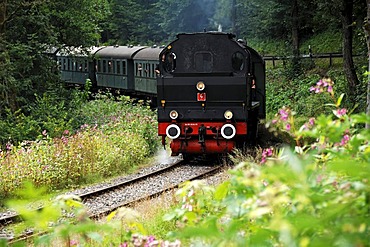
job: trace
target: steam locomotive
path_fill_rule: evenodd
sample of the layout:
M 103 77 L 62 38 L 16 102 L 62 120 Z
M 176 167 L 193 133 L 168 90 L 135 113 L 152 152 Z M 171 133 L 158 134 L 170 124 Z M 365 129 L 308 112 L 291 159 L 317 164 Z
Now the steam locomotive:
M 179 34 L 175 40 L 162 50 L 159 63 L 160 75 L 157 79 L 158 117 L 158 131 L 164 145 L 167 136 L 171 141 L 170 147 L 174 156 L 180 153 L 188 154 L 209 153 L 228 153 L 235 147 L 249 143 L 254 144 L 256 140 L 259 119 L 265 118 L 265 66 L 262 57 L 254 50 L 247 46 L 244 42 L 235 40 L 235 36 L 231 34 L 207 32 L 209 33 Z
M 241 40 L 236 40 L 233 34 L 217 32 L 178 34 L 175 40 L 164 47 L 118 46 L 102 47 L 91 49 L 89 56 L 58 53 L 58 62 L 61 68 L 62 79 L 71 83 L 83 84 L 89 78 L 92 82 L 94 87 L 107 87 L 120 89 L 129 94 L 142 95 L 150 97 L 157 102 L 158 128 L 158 135 L 162 137 L 162 143 L 165 147 L 167 138 L 171 140 L 170 146 L 173 155 L 228 153 L 234 148 L 242 146 L 248 143 L 255 144 L 257 136 L 259 120 L 265 118 L 266 114 L 265 79 L 265 65 L 261 56 Z

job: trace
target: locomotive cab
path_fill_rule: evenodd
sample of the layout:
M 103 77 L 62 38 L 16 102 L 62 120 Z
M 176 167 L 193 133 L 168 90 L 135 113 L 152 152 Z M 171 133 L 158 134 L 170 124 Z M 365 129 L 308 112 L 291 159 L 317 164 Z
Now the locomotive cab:
M 158 122 L 158 133 L 162 138 L 163 145 L 167 136 L 171 141 L 172 155 L 202 153 L 228 153 L 240 143 L 249 142 L 254 142 L 256 137 L 258 119 L 265 117 L 265 85 L 264 62 L 257 52 L 236 40 L 234 35 L 224 33 L 206 32 L 208 33 L 179 34 L 176 39 L 163 49 L 159 56 L 159 66 L 160 74 L 157 78 Z

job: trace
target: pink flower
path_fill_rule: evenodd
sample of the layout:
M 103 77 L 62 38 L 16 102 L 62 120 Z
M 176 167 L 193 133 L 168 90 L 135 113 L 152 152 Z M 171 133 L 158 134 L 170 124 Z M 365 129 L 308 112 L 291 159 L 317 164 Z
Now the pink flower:
M 350 139 L 350 137 L 347 133 L 346 135 L 344 135 L 340 143 L 341 146 L 343 146 L 347 144 Z
M 70 246 L 78 246 L 78 241 L 76 240 L 71 240 L 70 242 Z
M 266 148 L 268 149 L 264 149 L 262 153 L 261 164 L 262 162 L 262 164 L 266 162 L 267 158 L 267 157 L 271 157 L 273 154 L 273 148 Z
M 332 95 L 333 95 L 333 86 L 334 82 L 330 79 L 328 78 L 324 78 L 326 79 L 322 79 L 317 82 L 316 85 L 310 88 L 310 92 L 312 92 L 314 91 L 315 93 L 328 92 Z
M 281 120 L 286 121 L 288 118 L 288 112 L 283 109 L 281 109 L 280 108 L 279 113 L 281 116 Z
M 45 130 L 43 130 L 42 133 L 43 136 L 47 136 L 47 131 Z
M 346 115 L 347 111 L 345 108 L 340 109 L 336 110 L 333 111 L 334 115 L 335 115 L 339 118 L 345 115 Z
M 309 120 L 309 124 L 313 126 L 315 123 L 315 118 L 310 118 Z
M 291 127 L 292 126 L 288 123 L 286 126 L 286 130 L 289 131 L 290 131 Z

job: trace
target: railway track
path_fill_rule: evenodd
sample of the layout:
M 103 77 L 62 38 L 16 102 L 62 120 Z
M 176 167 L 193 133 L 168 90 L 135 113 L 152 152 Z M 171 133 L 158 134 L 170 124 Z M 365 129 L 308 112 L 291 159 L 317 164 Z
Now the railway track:
M 103 187 L 77 193 L 87 210 L 88 214 L 91 219 L 100 219 L 112 212 L 121 207 L 129 207 L 137 202 L 157 196 L 167 191 L 175 188 L 185 181 L 199 179 L 221 170 L 223 166 L 211 164 L 215 161 L 198 158 L 187 162 L 183 160 L 176 160 L 172 163 L 150 172 L 136 176 L 133 178 L 123 180 Z M 0 217 L 0 229 L 15 223 L 23 221 L 21 216 L 15 213 L 9 215 Z M 21 236 L 0 236 L 0 238 L 7 238 L 9 243 L 24 240 L 33 236 L 33 232 L 31 231 Z M 43 210 L 41 207 L 35 210 Z

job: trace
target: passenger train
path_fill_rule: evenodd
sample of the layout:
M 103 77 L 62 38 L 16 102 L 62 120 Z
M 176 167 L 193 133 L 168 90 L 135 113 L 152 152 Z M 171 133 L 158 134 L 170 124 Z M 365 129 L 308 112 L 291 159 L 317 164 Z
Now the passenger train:
M 203 32 L 178 34 L 175 40 L 164 47 L 122 46 L 111 46 L 94 48 L 89 51 L 89 55 L 73 54 L 60 52 L 57 57 L 61 72 L 62 79 L 69 83 L 84 84 L 87 79 L 91 80 L 94 87 L 106 87 L 119 89 L 128 94 L 135 95 L 143 95 L 157 101 L 158 135 L 162 137 L 162 144 L 166 146 L 166 140 L 171 140 L 170 147 L 173 155 L 210 154 L 229 153 L 233 148 L 242 146 L 246 144 L 255 144 L 257 136 L 259 120 L 266 117 L 265 72 L 265 65 L 261 56 L 253 49 L 249 47 L 241 40 L 237 40 L 233 34 L 217 32 Z

